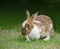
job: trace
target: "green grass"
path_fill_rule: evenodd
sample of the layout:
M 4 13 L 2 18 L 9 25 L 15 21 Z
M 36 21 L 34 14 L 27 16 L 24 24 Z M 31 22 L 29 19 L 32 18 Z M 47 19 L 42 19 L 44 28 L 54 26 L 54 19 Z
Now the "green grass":
M 15 29 L 11 29 L 7 30 L 0 30 L 0 49 L 60 49 L 60 34 L 56 32 L 55 33 L 53 37 L 48 41 L 38 40 L 27 42 L 25 40 L 24 36 L 22 36 L 20 32 Z

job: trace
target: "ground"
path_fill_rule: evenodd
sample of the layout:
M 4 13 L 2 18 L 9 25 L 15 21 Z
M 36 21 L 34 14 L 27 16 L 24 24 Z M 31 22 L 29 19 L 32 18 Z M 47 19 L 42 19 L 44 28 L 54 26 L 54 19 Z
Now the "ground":
M 10 29 L 11 30 L 6 30 L 2 29 L 4 30 L 0 30 L 0 49 L 60 49 L 60 33 L 55 32 L 53 37 L 48 41 L 44 41 L 41 39 L 42 40 L 38 40 L 27 42 L 26 43 L 24 36 L 22 36 L 20 32 L 15 29 L 14 30 Z

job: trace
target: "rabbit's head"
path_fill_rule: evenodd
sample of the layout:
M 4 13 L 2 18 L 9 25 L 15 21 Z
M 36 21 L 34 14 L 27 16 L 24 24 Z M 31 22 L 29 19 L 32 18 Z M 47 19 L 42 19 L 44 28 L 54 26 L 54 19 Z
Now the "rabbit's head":
M 33 27 L 33 23 L 36 18 L 38 14 L 38 12 L 34 13 L 30 18 L 30 13 L 27 9 L 26 14 L 26 19 L 22 24 L 22 34 L 24 35 L 29 34 L 31 30 L 34 26 Z

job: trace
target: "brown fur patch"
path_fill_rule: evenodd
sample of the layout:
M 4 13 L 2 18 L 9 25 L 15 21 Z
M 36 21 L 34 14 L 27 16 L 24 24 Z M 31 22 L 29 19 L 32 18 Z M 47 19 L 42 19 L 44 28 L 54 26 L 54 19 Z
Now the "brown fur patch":
M 45 31 L 48 32 L 49 32 L 49 28 L 51 23 L 53 26 L 53 23 L 50 17 L 49 17 L 45 15 L 40 15 L 38 16 L 37 16 L 36 20 L 41 22 L 45 27 Z M 41 24 L 40 23 L 40 25 L 41 25 Z M 39 26 L 39 25 L 38 24 L 38 26 Z

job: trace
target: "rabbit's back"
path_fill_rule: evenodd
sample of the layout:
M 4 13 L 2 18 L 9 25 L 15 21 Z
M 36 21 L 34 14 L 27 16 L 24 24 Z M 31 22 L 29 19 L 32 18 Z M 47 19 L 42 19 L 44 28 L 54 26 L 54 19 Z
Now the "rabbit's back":
M 53 23 L 51 19 L 51 18 L 45 15 L 40 15 L 38 16 L 37 16 L 36 20 L 41 22 L 45 27 L 45 31 L 49 31 L 48 30 L 50 27 L 50 23 L 53 27 Z
M 48 24 L 52 24 L 52 22 L 51 18 L 45 15 L 40 15 L 38 16 L 37 16 L 36 20 L 39 21 L 41 21 L 44 25 Z

